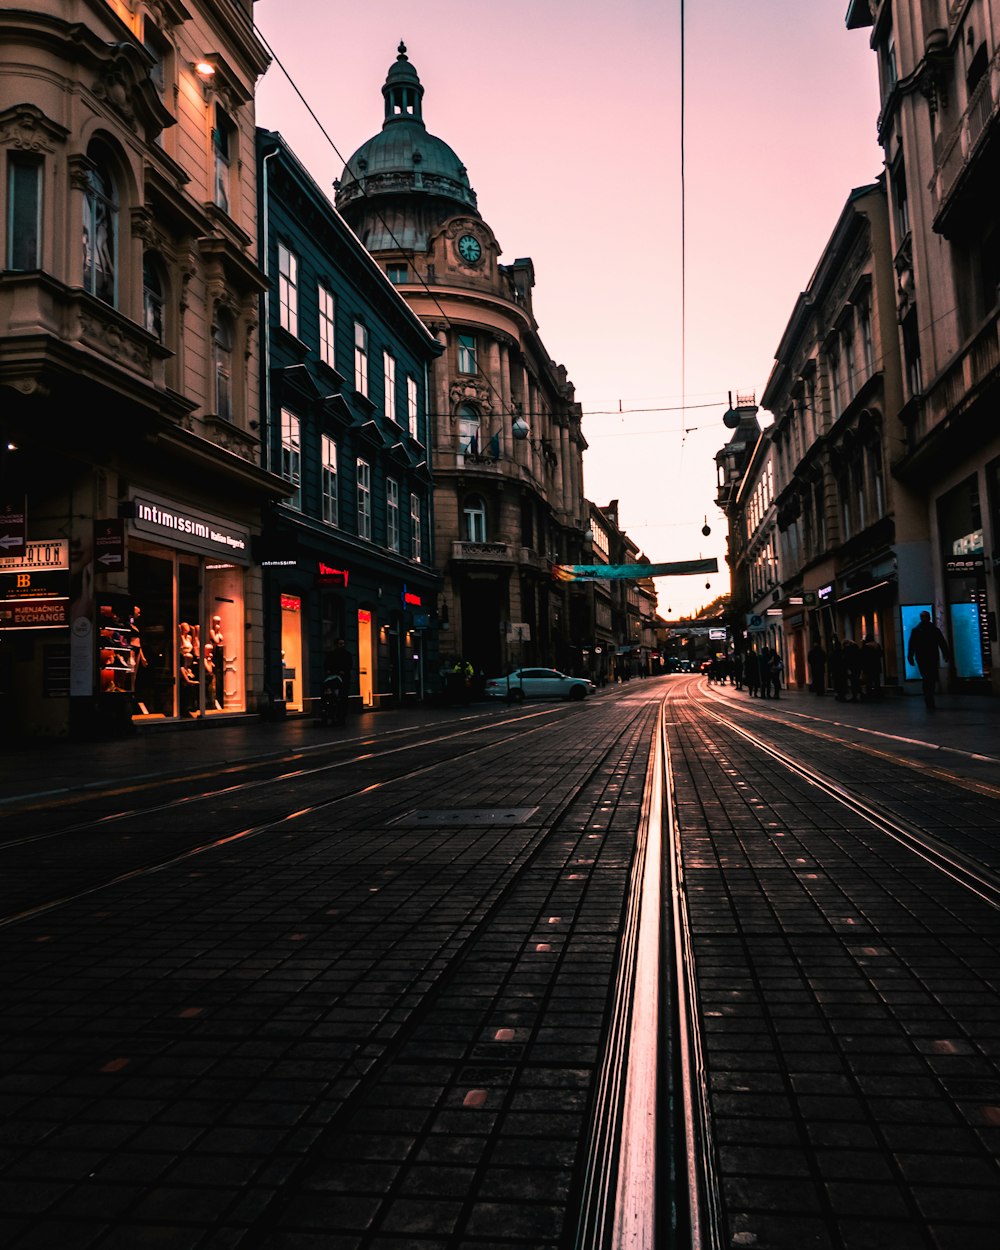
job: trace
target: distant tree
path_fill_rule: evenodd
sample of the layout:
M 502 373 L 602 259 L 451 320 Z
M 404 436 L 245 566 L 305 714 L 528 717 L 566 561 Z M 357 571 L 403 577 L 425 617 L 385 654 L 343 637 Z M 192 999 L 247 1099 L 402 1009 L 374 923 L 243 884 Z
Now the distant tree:
M 697 611 L 692 619 L 697 620 L 714 619 L 722 617 L 727 613 L 730 602 L 730 597 L 727 593 L 721 595 Z

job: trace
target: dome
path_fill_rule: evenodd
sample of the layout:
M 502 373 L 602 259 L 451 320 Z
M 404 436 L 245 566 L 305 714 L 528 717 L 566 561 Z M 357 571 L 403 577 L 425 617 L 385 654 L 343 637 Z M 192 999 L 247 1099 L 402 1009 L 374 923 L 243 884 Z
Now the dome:
M 385 117 L 381 131 L 361 145 L 348 161 L 340 179 L 335 185 L 337 208 L 343 210 L 364 197 L 386 194 L 415 193 L 447 200 L 467 211 L 471 209 L 478 216 L 476 195 L 470 184 L 465 166 L 449 145 L 427 131 L 422 115 L 423 88 L 416 70 L 407 58 L 405 45 L 400 43 L 396 60 L 389 69 L 382 91 L 385 101 Z

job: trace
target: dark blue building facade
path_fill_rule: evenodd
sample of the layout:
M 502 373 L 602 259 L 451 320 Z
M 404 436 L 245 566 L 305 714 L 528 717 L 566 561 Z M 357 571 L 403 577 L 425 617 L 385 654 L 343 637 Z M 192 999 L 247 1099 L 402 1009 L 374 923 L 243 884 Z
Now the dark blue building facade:
M 262 438 L 266 466 L 286 480 L 290 494 L 266 513 L 256 557 L 262 565 L 267 688 L 291 712 L 306 711 L 318 694 L 338 638 L 343 638 L 353 658 L 351 694 L 363 706 L 401 705 L 428 696 L 437 675 L 437 605 L 441 582 L 435 563 L 427 368 L 441 350 L 277 132 L 258 130 L 260 256 L 270 284 L 262 303 Z

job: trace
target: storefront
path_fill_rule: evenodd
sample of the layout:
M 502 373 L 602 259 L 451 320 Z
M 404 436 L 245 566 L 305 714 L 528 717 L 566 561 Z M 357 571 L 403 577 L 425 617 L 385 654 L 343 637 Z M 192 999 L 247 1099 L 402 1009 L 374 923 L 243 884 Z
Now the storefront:
M 991 632 L 995 632 L 995 618 L 991 618 L 988 599 L 984 536 L 978 475 L 972 475 L 938 499 L 937 506 L 945 607 L 954 676 L 961 690 L 989 690 L 992 665 Z
M 123 510 L 126 515 L 127 571 L 114 588 L 95 593 L 97 692 L 103 720 L 120 719 L 126 704 L 133 719 L 139 722 L 161 719 L 209 717 L 247 711 L 247 645 L 246 576 L 250 563 L 250 531 L 235 521 L 145 492 L 134 494 Z
M 435 614 L 439 583 L 433 572 L 376 565 L 377 554 L 347 551 L 335 556 L 312 548 L 308 534 L 264 538 L 258 549 L 263 574 L 267 687 L 286 713 L 308 713 L 319 696 L 325 674 L 332 665 L 337 640 L 342 637 L 351 656 L 350 700 L 353 707 L 399 706 L 424 699 L 437 668 L 437 620 Z

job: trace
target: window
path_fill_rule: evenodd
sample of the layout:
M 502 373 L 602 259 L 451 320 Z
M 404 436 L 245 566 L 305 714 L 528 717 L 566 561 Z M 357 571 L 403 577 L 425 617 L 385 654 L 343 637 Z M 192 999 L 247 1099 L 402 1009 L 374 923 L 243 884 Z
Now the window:
M 486 510 L 484 500 L 479 496 L 471 496 L 466 500 L 463 510 L 465 529 L 465 540 L 474 543 L 482 543 L 486 541 Z
M 839 350 L 835 347 L 828 352 L 828 366 L 832 413 L 834 420 L 838 419 L 842 410 L 842 395 L 840 371 L 840 357 Z
M 387 267 L 387 276 L 392 283 L 398 285 L 408 283 L 408 267 L 404 264 L 389 264 Z
M 88 173 L 84 204 L 83 241 L 83 287 L 92 295 L 113 306 L 117 303 L 117 255 L 119 206 L 110 174 L 101 163 L 97 163 Z
M 386 418 L 394 422 L 397 420 L 396 393 L 396 361 L 390 353 L 384 351 L 383 355 L 384 373 L 384 413 Z
M 162 275 L 163 271 L 159 260 L 155 253 L 145 252 L 143 260 L 143 323 L 145 329 L 156 337 L 159 342 L 164 343 L 164 283 Z
M 853 326 L 847 325 L 844 330 L 842 338 L 842 347 L 846 379 L 846 393 L 848 400 L 857 391 L 858 381 L 856 374 L 856 367 L 853 330 Z
M 408 430 L 410 437 L 414 439 L 418 439 L 418 392 L 416 379 L 407 376 L 407 408 Z
M 386 480 L 387 526 L 387 545 L 390 551 L 400 552 L 399 486 L 397 482 L 391 478 Z
M 411 524 L 410 535 L 410 556 L 413 561 L 418 563 L 422 561 L 422 530 L 420 497 L 414 493 L 410 493 L 410 520 Z
M 298 336 L 298 327 L 297 273 L 298 267 L 297 256 L 279 241 L 278 248 L 279 292 L 279 319 L 281 327 L 293 335 Z
M 870 447 L 869 459 L 873 491 L 874 513 L 875 518 L 883 516 L 886 508 L 886 501 L 884 475 L 884 468 L 881 443 L 877 442 Z
M 213 336 L 213 358 L 215 389 L 215 405 L 216 415 L 228 420 L 232 420 L 232 360 L 234 340 L 234 326 L 231 314 L 226 309 L 218 309 Z
M 355 321 L 355 349 L 354 353 L 355 365 L 355 388 L 361 395 L 368 396 L 368 330 L 361 324 Z
M 477 410 L 467 405 L 462 405 L 459 409 L 459 452 L 474 455 L 479 452 L 480 417 Z
M 27 271 L 40 268 L 42 165 L 39 160 L 12 151 L 8 158 L 8 200 L 6 269 L 11 270 Z
M 814 501 L 816 534 L 817 552 L 822 552 L 826 550 L 826 531 L 825 498 L 824 484 L 822 480 L 814 485 Z
M 477 370 L 477 347 L 475 335 L 458 334 L 458 373 L 475 374 Z
M 281 411 L 281 476 L 294 486 L 294 492 L 287 502 L 292 508 L 301 509 L 301 456 L 300 423 L 299 417 L 285 409 Z
M 321 444 L 322 464 L 322 515 L 325 522 L 335 526 L 339 525 L 339 507 L 337 449 L 335 441 L 324 433 Z
M 213 202 L 227 213 L 230 213 L 231 185 L 231 167 L 235 151 L 236 134 L 234 125 L 222 108 L 216 105 L 216 124 L 212 131 L 212 142 L 214 175 L 213 188 Z
M 168 60 L 171 50 L 171 46 L 147 15 L 143 23 L 143 46 L 154 59 L 155 63 L 150 71 L 150 77 L 162 103 L 167 104 L 167 94 Z
M 357 531 L 360 538 L 367 540 L 371 540 L 371 469 L 368 463 L 359 458 L 357 462 Z
M 908 194 L 905 165 L 901 159 L 893 169 L 891 178 L 892 198 L 894 202 L 898 235 L 896 245 L 897 249 L 911 230 L 908 200 Z
M 872 332 L 871 309 L 867 302 L 858 305 L 859 326 L 861 338 L 864 374 L 865 379 L 869 378 L 874 370 L 874 350 Z
M 907 314 L 902 324 L 903 351 L 907 380 L 911 396 L 918 395 L 922 389 L 922 370 L 920 344 L 917 320 L 917 311 L 914 306 Z
M 331 368 L 335 368 L 335 306 L 333 294 L 323 285 L 318 286 L 320 352 L 321 360 Z

